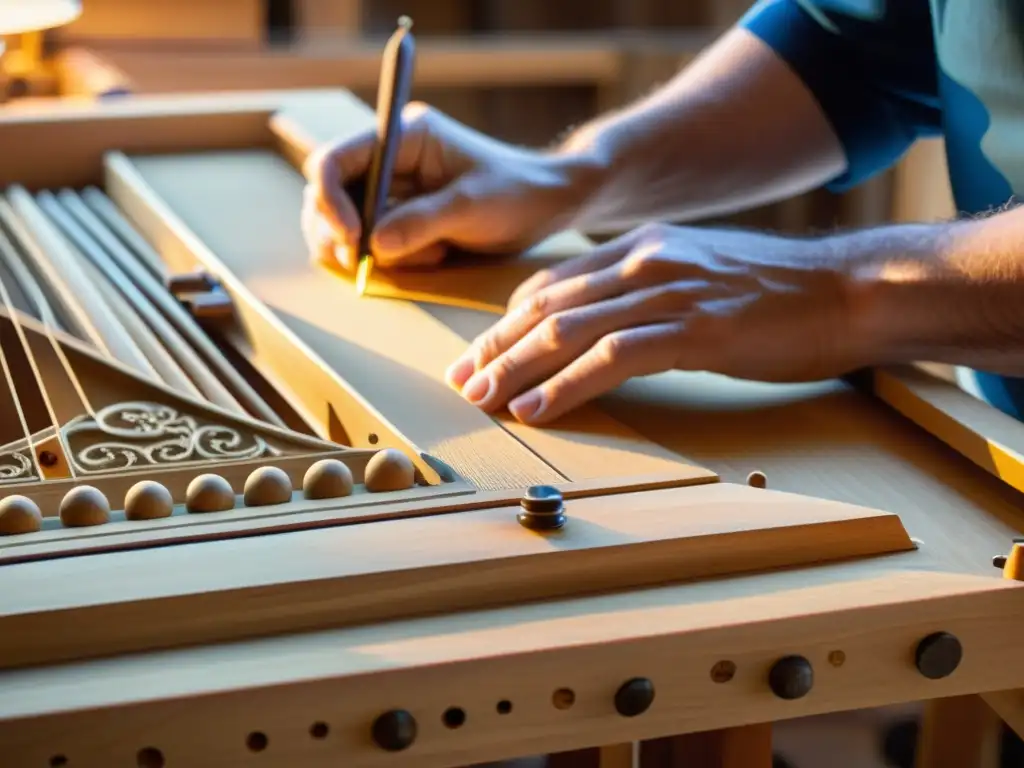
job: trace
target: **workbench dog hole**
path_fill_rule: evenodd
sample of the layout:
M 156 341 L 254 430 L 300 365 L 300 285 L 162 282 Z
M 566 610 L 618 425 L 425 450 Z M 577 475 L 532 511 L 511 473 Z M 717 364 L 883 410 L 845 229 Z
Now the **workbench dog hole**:
M 450 707 L 442 714 L 442 720 L 446 727 L 450 729 L 456 729 L 465 724 L 467 717 L 464 709 L 460 707 Z
M 165 760 L 161 750 L 153 747 L 147 747 L 139 750 L 137 754 L 137 764 L 138 768 L 164 768 L 165 764 Z
M 316 722 L 309 729 L 310 736 L 315 739 L 323 739 L 327 737 L 329 733 L 329 726 L 324 722 Z
M 552 694 L 552 703 L 555 708 L 561 710 L 566 710 L 571 708 L 575 702 L 575 693 L 572 689 L 566 688 L 559 688 Z
M 505 715 L 511 713 L 513 706 L 511 700 L 502 700 L 497 703 L 496 708 L 497 713 L 501 715 Z
M 370 445 L 376 445 L 379 441 L 378 435 L 374 433 L 370 433 L 368 436 L 368 441 Z
M 268 746 L 269 740 L 265 733 L 257 731 L 254 731 L 249 734 L 246 739 L 246 745 L 249 750 L 253 752 L 263 752 Z

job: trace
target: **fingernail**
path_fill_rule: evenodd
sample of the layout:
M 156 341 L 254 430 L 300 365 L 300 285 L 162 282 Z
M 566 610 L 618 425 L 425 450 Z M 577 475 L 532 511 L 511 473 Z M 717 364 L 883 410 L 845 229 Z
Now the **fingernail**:
M 463 397 L 473 404 L 479 404 L 487 398 L 492 388 L 492 383 L 490 375 L 485 372 L 478 372 L 471 377 L 462 390 Z
M 508 405 L 509 410 L 515 418 L 521 422 L 526 422 L 534 418 L 543 410 L 544 400 L 543 393 L 537 390 L 533 390 L 511 401 Z
M 472 357 L 467 356 L 461 358 L 451 365 L 449 367 L 446 372 L 446 379 L 449 385 L 457 389 L 461 389 L 476 369 Z
M 356 265 L 356 261 L 352 249 L 346 245 L 334 245 L 334 256 L 338 263 L 346 270 L 351 271 L 355 269 Z

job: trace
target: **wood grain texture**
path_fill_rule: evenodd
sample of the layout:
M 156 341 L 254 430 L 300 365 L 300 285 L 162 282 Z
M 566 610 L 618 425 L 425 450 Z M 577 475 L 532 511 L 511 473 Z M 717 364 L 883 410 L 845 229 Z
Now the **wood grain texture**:
M 315 367 L 341 378 L 417 448 L 440 458 L 481 488 L 513 487 L 558 480 L 664 471 L 683 461 L 626 429 L 595 409 L 586 409 L 544 431 L 519 425 L 507 416 L 496 420 L 466 402 L 444 382 L 444 369 L 466 349 L 465 341 L 429 316 L 421 307 L 407 302 L 360 298 L 349 287 L 309 261 L 299 224 L 303 180 L 282 158 L 264 150 L 212 154 L 139 157 L 130 160 L 138 178 L 176 214 L 185 229 L 210 250 L 202 258 L 207 269 L 218 276 L 241 305 L 254 300 L 267 307 L 294 348 L 306 350 Z M 128 187 L 140 185 L 112 165 L 118 184 L 110 184 L 111 193 L 145 229 Z M 693 466 L 694 481 L 713 479 L 713 474 Z M 272 355 L 263 356 L 266 366 L 276 367 Z M 330 398 L 327 391 L 309 393 L 311 397 Z
M 0 590 L 9 595 L 0 608 L 0 668 L 140 650 L 375 621 L 621 589 L 753 570 L 757 571 L 910 550 L 913 546 L 896 516 L 792 495 L 716 483 L 703 486 L 571 500 L 566 527 L 544 535 L 530 530 L 516 522 L 516 497 L 506 498 L 504 506 L 384 522 L 296 532 L 287 537 L 254 537 L 227 542 L 114 553 L 98 558 L 79 558 L 13 565 L 0 569 Z M 15 585 L 39 579 L 38 587 L 16 594 Z M 70 621 L 76 622 L 74 634 L 59 632 Z M 439 501 L 425 500 L 423 514 Z M 176 567 L 186 556 L 188 569 Z
M 155 746 L 175 761 L 197 766 L 244 766 L 254 759 L 245 746 L 248 733 L 265 733 L 270 747 L 258 757 L 269 765 L 336 766 L 339 754 L 357 766 L 446 768 L 492 760 L 734 726 L 1024 684 L 1016 639 L 1024 630 L 1024 592 L 1001 580 L 915 569 L 899 555 L 886 567 L 864 562 L 644 590 L 584 600 L 561 601 L 92 661 L 0 673 L 0 736 L 10 760 L 43 765 L 54 752 L 73 754 L 80 765 L 99 768 L 131 760 L 138 749 Z M 933 682 L 916 673 L 912 661 L 914 644 L 938 626 L 956 633 L 967 651 L 960 669 L 948 679 Z M 806 655 L 816 667 L 815 689 L 798 701 L 781 701 L 767 691 L 767 670 L 778 657 L 796 651 Z M 387 753 L 374 746 L 368 731 L 376 716 L 397 706 L 409 710 L 419 721 L 417 742 L 407 752 Z M 649 674 L 657 687 L 656 705 L 641 717 L 622 718 L 613 711 L 612 696 L 623 680 Z M 714 684 L 708 670 L 720 658 L 736 662 L 737 674 L 729 684 Z M 465 708 L 467 724 L 454 732 L 443 725 L 441 715 L 451 705 Z M 562 686 L 575 691 L 574 707 L 558 711 L 551 706 L 552 691 Z M 309 729 L 317 721 L 329 725 L 328 740 L 310 739 Z M 846 652 L 847 663 L 836 669 L 825 660 L 835 648 Z M 495 712 L 498 700 L 513 702 L 510 715 Z

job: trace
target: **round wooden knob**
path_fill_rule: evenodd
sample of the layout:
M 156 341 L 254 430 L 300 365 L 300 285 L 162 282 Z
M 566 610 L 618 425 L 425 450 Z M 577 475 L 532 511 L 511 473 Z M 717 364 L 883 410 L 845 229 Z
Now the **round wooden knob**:
M 655 693 L 653 682 L 646 678 L 637 677 L 629 680 L 621 686 L 615 694 L 614 703 L 616 711 L 624 717 L 635 717 L 647 711 L 654 701 Z
M 264 466 L 256 469 L 247 478 L 243 491 L 243 501 L 246 506 L 254 507 L 280 504 L 291 501 L 293 489 L 291 479 L 285 471 L 277 467 L 271 466 Z
M 104 524 L 109 521 L 110 513 L 109 503 L 105 495 L 97 489 L 91 486 L 83 485 L 74 488 L 65 495 L 59 507 L 59 513 L 62 523 L 67 527 L 84 527 Z
M 173 499 L 168 489 L 160 483 L 149 480 L 143 480 L 133 485 L 125 495 L 124 504 L 125 517 L 129 520 L 145 520 L 169 517 L 173 511 Z
M 963 650 L 960 641 L 952 634 L 945 632 L 936 632 L 922 639 L 916 648 L 915 657 L 915 664 L 918 670 L 924 677 L 935 680 L 947 677 L 955 671 L 962 660 Z
M 411 460 L 402 452 L 393 448 L 386 448 L 376 453 L 368 462 L 365 469 L 364 485 L 369 492 L 382 492 L 406 490 L 415 484 L 415 469 Z
M 767 477 L 763 471 L 756 470 L 749 473 L 747 477 L 747 484 L 751 487 L 762 489 L 767 488 L 767 484 L 768 482 Z
M 769 685 L 774 694 L 781 699 L 792 700 L 801 698 L 809 693 L 813 687 L 814 677 L 812 665 L 805 657 L 793 655 L 779 659 L 773 666 L 769 674 Z
M 232 487 L 225 478 L 215 474 L 202 474 L 192 480 L 186 490 L 186 509 L 191 513 L 206 513 L 230 510 L 234 507 L 235 497 Z
M 404 750 L 413 744 L 417 735 L 417 723 L 412 714 L 404 710 L 391 710 L 380 715 L 372 725 L 372 736 L 375 743 L 381 748 L 390 752 L 396 752 Z
M 0 535 L 17 535 L 31 533 L 41 530 L 42 524 L 42 516 L 38 506 L 32 499 L 22 495 L 9 495 L 0 502 Z
M 328 499 L 344 497 L 349 495 L 353 492 L 354 484 L 352 472 L 348 466 L 338 459 L 322 459 L 310 466 L 303 478 L 303 494 L 308 499 Z

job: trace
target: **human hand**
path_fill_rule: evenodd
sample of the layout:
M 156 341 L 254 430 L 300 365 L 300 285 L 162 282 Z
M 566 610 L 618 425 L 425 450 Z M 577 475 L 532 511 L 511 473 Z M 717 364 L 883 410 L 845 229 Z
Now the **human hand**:
M 490 412 L 505 405 L 520 422 L 535 424 L 546 422 L 634 377 L 675 369 L 709 371 L 745 379 L 779 382 L 831 378 L 867 364 L 869 344 L 853 330 L 852 264 L 830 254 L 825 240 L 785 238 L 755 233 L 649 225 L 602 245 L 591 252 L 534 275 L 513 293 L 506 316 L 475 340 L 466 354 L 448 369 L 448 381 L 470 401 Z
M 447 245 L 478 252 L 518 252 L 568 226 L 583 195 L 585 168 L 571 157 L 526 150 L 492 139 L 423 104 L 411 104 L 402 114 L 403 130 L 390 195 L 398 201 L 378 222 L 370 242 L 376 265 L 383 267 L 432 266 L 442 261 Z M 361 215 L 342 186 L 366 175 L 376 141 L 376 130 L 367 130 L 359 135 L 315 152 L 306 163 L 305 173 L 308 180 L 303 207 L 303 229 L 314 258 L 352 270 L 357 262 Z

